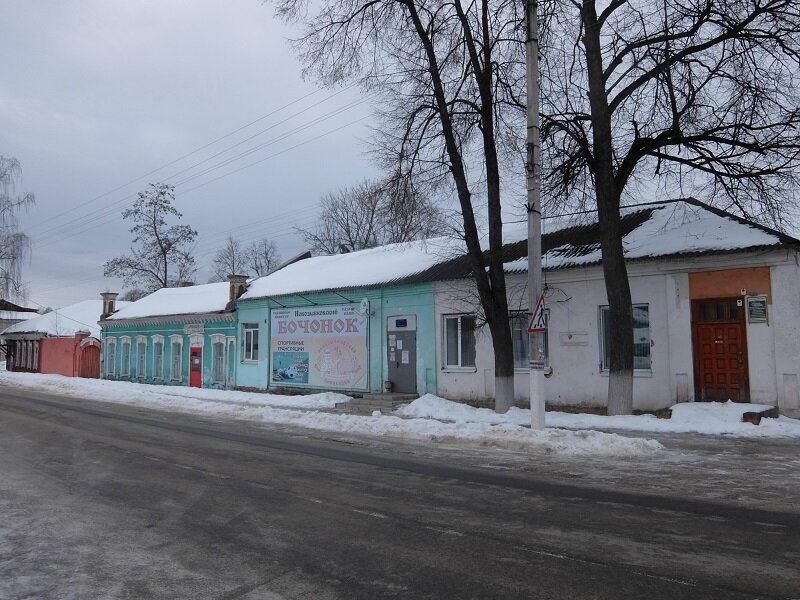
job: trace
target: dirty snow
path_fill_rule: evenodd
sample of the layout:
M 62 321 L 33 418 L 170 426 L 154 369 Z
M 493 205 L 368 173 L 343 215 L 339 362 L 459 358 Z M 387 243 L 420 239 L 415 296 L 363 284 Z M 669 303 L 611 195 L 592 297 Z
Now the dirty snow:
M 469 444 L 487 447 L 573 456 L 640 456 L 655 453 L 664 448 L 656 441 L 588 430 L 578 431 L 550 428 L 543 431 L 534 431 L 513 422 L 498 423 L 461 421 L 457 423 L 449 423 L 434 419 L 402 418 L 398 416 L 361 416 L 320 411 L 347 399 L 339 394 L 329 393 L 301 396 L 290 396 L 166 386 L 74 378 L 60 376 L 0 371 L 0 385 L 157 409 L 300 427 L 314 430 L 359 435 L 387 437 L 411 441 L 424 440 L 456 445 Z

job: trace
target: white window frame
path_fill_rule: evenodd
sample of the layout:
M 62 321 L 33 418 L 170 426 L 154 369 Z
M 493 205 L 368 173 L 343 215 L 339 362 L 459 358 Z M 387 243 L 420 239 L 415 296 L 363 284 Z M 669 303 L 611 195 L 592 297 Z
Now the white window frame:
M 147 352 L 148 340 L 147 336 L 141 335 L 136 337 L 137 363 L 137 370 L 136 377 L 141 379 L 146 378 L 147 358 Z M 144 343 L 144 358 L 140 357 L 140 345 Z M 144 365 L 144 372 L 140 372 L 139 366 Z
M 182 335 L 170 335 L 170 381 L 182 381 L 182 370 L 183 358 L 182 351 L 183 353 L 184 340 Z M 174 346 L 177 343 L 180 347 L 179 353 L 180 358 L 178 371 L 176 375 L 175 370 L 175 358 Z
M 165 339 L 163 335 L 154 335 L 152 337 L 153 347 L 152 370 L 153 380 L 164 380 L 164 373 Z M 155 350 L 156 344 L 161 344 L 161 360 L 160 368 L 157 372 L 156 365 L 156 354 Z
M 131 343 L 131 336 L 121 336 L 119 339 L 121 345 L 120 368 L 120 377 L 130 377 L 130 368 L 132 344 Z M 128 352 L 127 361 L 123 361 L 124 351 L 126 344 L 128 347 Z
M 599 361 L 600 371 L 607 375 L 610 371 L 609 366 L 606 364 L 605 331 L 604 325 L 605 321 L 604 314 L 609 311 L 609 305 L 603 305 L 598 308 L 598 318 L 599 346 L 600 354 Z M 636 368 L 636 357 L 634 357 L 634 373 L 638 373 L 643 374 L 652 372 L 652 354 L 651 350 L 652 344 L 652 332 L 649 307 L 649 303 L 634 303 L 631 308 L 647 308 L 648 316 L 647 338 L 644 343 L 649 351 L 647 355 L 649 366 L 645 368 Z
M 475 314 L 464 313 L 462 314 L 452 314 L 442 315 L 442 369 L 449 371 L 458 371 L 475 372 L 477 369 L 477 338 L 476 334 L 477 328 L 477 318 Z M 465 366 L 463 363 L 462 348 L 462 318 L 471 318 L 476 322 L 472 330 L 474 350 L 474 364 Z M 448 351 L 447 326 L 448 320 L 458 319 L 458 325 L 457 331 L 458 337 L 458 364 L 448 364 Z
M 242 351 L 242 362 L 249 363 L 257 363 L 259 359 L 258 355 L 260 342 L 259 323 L 242 323 L 242 338 L 243 342 Z M 255 332 L 255 336 L 259 343 L 257 344 L 255 349 L 257 357 L 253 358 L 253 332 Z
M 212 353 L 212 365 L 211 374 L 213 382 L 225 384 L 227 379 L 227 347 L 226 336 L 223 334 L 212 334 L 210 337 Z M 216 377 L 217 358 L 220 358 L 221 367 L 220 378 Z M 221 357 L 218 357 L 216 353 L 216 344 L 220 344 L 222 347 L 222 352 Z
M 116 358 L 117 344 L 117 337 L 109 337 L 105 339 L 106 348 L 105 355 L 105 375 L 108 377 L 115 377 L 116 373 L 117 357 Z

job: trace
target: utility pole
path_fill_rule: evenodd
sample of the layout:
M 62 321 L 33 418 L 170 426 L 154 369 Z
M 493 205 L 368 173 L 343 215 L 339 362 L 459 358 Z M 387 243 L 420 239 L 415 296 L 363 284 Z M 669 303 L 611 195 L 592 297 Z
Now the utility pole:
M 539 52 L 537 0 L 526 0 L 526 20 L 527 28 L 526 51 L 527 105 L 527 157 L 526 166 L 528 234 L 528 273 L 529 309 L 535 320 L 542 291 L 541 200 L 541 154 L 539 94 Z M 532 430 L 542 430 L 545 426 L 545 412 L 544 379 L 545 356 L 544 347 L 546 331 L 529 332 L 530 349 L 529 366 L 531 423 Z

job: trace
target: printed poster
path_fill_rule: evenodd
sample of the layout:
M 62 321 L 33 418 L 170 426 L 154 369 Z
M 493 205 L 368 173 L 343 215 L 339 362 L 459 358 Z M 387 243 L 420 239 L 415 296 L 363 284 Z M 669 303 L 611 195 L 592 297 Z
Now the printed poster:
M 271 384 L 279 386 L 286 385 L 298 385 L 319 388 L 335 388 L 357 390 L 367 390 L 369 365 L 368 340 L 368 316 L 360 314 L 355 305 L 339 305 L 271 310 L 270 334 Z

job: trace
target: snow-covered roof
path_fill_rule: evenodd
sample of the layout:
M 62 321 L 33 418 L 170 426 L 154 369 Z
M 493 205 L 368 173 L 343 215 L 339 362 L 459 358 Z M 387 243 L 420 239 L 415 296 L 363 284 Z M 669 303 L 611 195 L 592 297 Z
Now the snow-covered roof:
M 10 320 L 19 321 L 28 320 L 37 317 L 39 313 L 33 312 L 26 312 L 14 311 L 0 310 L 0 320 Z
M 102 299 L 96 300 L 87 300 L 41 315 L 34 314 L 34 318 L 12 325 L 3 331 L 1 335 L 12 334 L 35 333 L 43 334 L 53 337 L 72 337 L 79 331 L 89 331 L 90 335 L 96 337 L 100 337 L 100 330 L 98 323 L 103 307 Z M 126 302 L 118 302 L 117 306 L 130 304 Z
M 114 320 L 140 318 L 175 315 L 215 313 L 223 311 L 228 303 L 230 286 L 228 282 L 215 283 L 175 288 L 162 288 L 122 308 L 118 308 L 107 320 Z
M 632 206 L 622 209 L 623 246 L 626 260 L 637 260 L 752 250 L 789 245 L 800 245 L 800 241 L 779 232 L 708 206 L 695 200 L 678 200 Z M 598 225 L 596 220 L 571 224 L 562 220 L 551 222 L 547 218 L 543 222 L 543 267 L 549 270 L 598 264 L 601 260 Z M 527 252 L 523 247 L 525 242 L 517 242 L 520 251 L 512 252 L 505 266 L 507 272 L 527 271 Z
M 317 291 L 395 284 L 411 281 L 415 277 L 464 253 L 463 241 L 451 238 L 443 237 L 420 241 L 393 244 L 349 253 L 308 258 L 289 265 L 271 274 L 252 281 L 242 299 L 247 299 L 294 294 Z
M 443 237 L 428 240 L 389 245 L 350 253 L 304 259 L 251 282 L 242 300 L 341 289 L 464 278 L 469 277 L 472 268 L 461 239 Z M 622 210 L 623 243 L 627 260 L 635 260 L 761 249 L 789 245 L 800 248 L 800 241 L 778 232 L 690 199 L 629 206 Z M 600 263 L 599 227 L 596 219 L 584 217 L 582 221 L 567 219 L 545 219 L 543 223 L 543 264 L 545 269 L 559 269 Z M 527 271 L 527 226 L 517 225 L 504 230 L 504 259 L 507 272 Z

